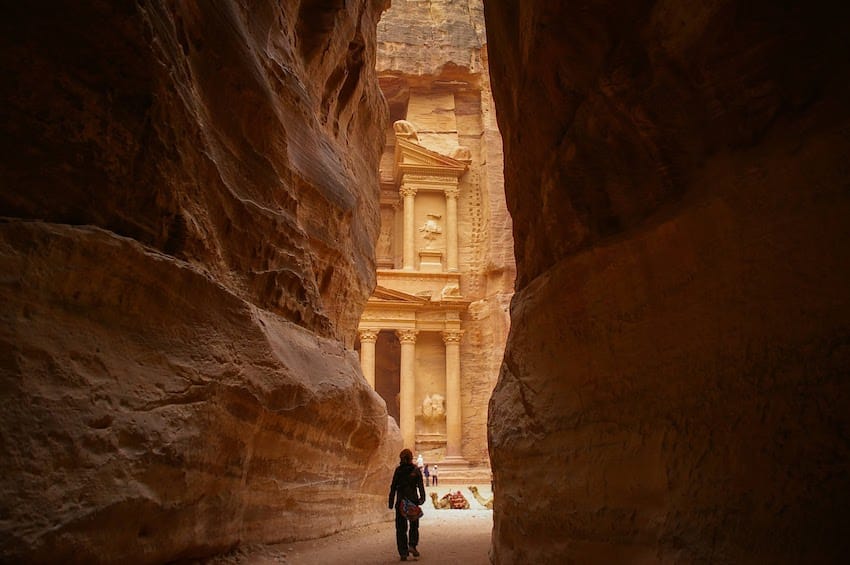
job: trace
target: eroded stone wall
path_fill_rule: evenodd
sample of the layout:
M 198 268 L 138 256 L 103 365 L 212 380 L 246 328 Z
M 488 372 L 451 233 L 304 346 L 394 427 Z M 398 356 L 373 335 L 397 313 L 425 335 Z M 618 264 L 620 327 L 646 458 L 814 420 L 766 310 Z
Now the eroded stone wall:
M 52 3 L 49 8 L 22 3 L 11 4 L 2 25 L 0 106 L 2 177 L 0 196 L 0 371 L 3 410 L 0 414 L 0 560 L 7 562 L 161 562 L 204 555 L 246 543 L 305 538 L 385 518 L 386 483 L 401 441 L 381 399 L 366 384 L 351 346 L 359 315 L 375 283 L 374 245 L 378 228 L 378 167 L 387 115 L 374 73 L 375 29 L 384 1 L 324 2 L 227 1 L 175 3 L 145 0 L 137 2 Z
M 487 404 L 496 381 L 509 326 L 508 307 L 513 291 L 515 272 L 511 226 L 505 203 L 501 138 L 492 107 L 482 4 L 480 0 L 459 1 L 441 0 L 396 0 L 379 22 L 377 68 L 382 89 L 390 105 L 392 120 L 404 119 L 412 123 L 422 146 L 449 156 L 460 146 L 469 149 L 471 160 L 468 171 L 460 178 L 458 203 L 459 231 L 458 240 L 462 295 L 472 302 L 463 317 L 464 336 L 461 343 L 463 456 L 475 466 L 486 468 L 490 464 L 486 438 Z M 391 128 L 387 132 L 388 145 L 384 153 L 382 170 L 390 175 L 392 171 L 394 134 Z
M 506 357 L 491 405 L 489 427 L 496 496 L 493 553 L 496 563 L 826 563 L 846 560 L 848 533 L 845 516 L 850 497 L 847 431 L 850 424 L 850 300 L 850 165 L 850 71 L 846 15 L 802 3 L 743 2 L 695 3 L 675 0 L 631 3 L 485 2 L 493 90 L 505 143 L 507 199 L 514 223 L 519 278 Z

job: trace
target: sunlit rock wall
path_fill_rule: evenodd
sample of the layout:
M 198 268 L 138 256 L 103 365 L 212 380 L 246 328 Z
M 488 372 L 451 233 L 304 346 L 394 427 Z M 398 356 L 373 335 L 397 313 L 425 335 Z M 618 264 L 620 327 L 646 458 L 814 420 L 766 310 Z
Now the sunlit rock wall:
M 513 292 L 515 273 L 512 232 L 504 192 L 502 143 L 494 112 L 487 63 L 482 0 L 457 1 L 445 0 L 395 0 L 381 19 L 378 28 L 377 67 L 380 83 L 390 105 L 393 120 L 406 119 L 414 125 L 423 146 L 448 156 L 459 146 L 468 147 L 472 160 L 467 173 L 460 179 L 459 210 L 459 251 L 462 294 L 472 303 L 463 318 L 465 332 L 461 344 L 462 386 L 463 456 L 474 466 L 486 468 L 489 464 L 487 440 L 487 405 L 497 378 L 509 326 L 508 305 Z M 383 162 L 385 172 L 392 173 L 394 133 L 389 127 Z
M 0 562 L 160 562 L 206 555 L 238 544 L 302 538 L 385 518 L 386 484 L 400 441 L 382 400 L 366 385 L 351 347 L 358 318 L 374 284 L 374 242 L 378 231 L 377 172 L 387 115 L 374 73 L 375 29 L 384 1 L 331 2 L 221 1 L 178 3 L 144 0 L 138 2 L 54 3 L 48 9 L 25 3 L 10 4 L 2 25 L 1 137 L 0 234 L 0 445 Z
M 485 8 L 494 96 L 505 143 L 507 199 L 514 223 L 519 278 L 506 357 L 490 409 L 490 440 L 495 479 L 494 559 L 498 563 L 830 563 L 846 561 L 848 545 L 850 390 L 850 163 L 850 65 L 846 9 L 826 10 L 810 4 L 736 1 L 697 4 L 681 1 L 563 3 L 487 1 Z

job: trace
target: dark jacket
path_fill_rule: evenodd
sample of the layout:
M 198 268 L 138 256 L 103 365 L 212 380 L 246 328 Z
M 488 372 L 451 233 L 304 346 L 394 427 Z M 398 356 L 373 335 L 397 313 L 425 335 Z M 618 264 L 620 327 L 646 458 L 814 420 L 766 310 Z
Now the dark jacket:
M 399 501 L 403 498 L 420 505 L 424 503 L 426 499 L 426 495 L 422 475 L 418 467 L 411 463 L 401 463 L 396 469 L 394 473 L 389 493 L 388 504 L 389 509 L 394 507 L 394 503 Z

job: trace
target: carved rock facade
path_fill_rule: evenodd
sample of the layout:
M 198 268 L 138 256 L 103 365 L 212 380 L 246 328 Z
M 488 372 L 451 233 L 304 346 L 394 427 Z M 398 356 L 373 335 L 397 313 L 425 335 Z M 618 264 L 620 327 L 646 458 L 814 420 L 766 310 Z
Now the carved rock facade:
M 438 463 L 444 480 L 462 478 L 489 481 L 489 459 L 486 440 L 486 411 L 500 364 L 509 325 L 507 306 L 513 291 L 514 269 L 511 232 L 503 192 L 501 140 L 493 115 L 484 39 L 482 6 L 477 2 L 417 1 L 398 0 L 382 17 L 378 31 L 378 70 L 380 85 L 390 104 L 391 123 L 381 167 L 381 231 L 377 244 L 378 288 L 370 300 L 360 324 L 365 375 L 385 399 L 391 414 L 399 419 L 404 444 L 423 454 L 429 463 Z M 445 414 L 434 413 L 434 397 L 443 399 Z M 405 343 L 398 342 L 399 330 L 417 333 Z
M 802 3 L 665 1 L 624 3 L 488 2 L 485 7 L 495 101 L 505 142 L 507 196 L 516 235 L 518 285 L 512 308 L 512 331 L 490 411 L 490 442 L 495 481 L 494 559 L 498 563 L 778 563 L 839 562 L 846 559 L 850 409 L 850 299 L 850 165 L 850 71 L 845 16 Z
M 377 173 L 387 115 L 374 75 L 375 29 L 384 1 L 324 2 L 224 1 L 200 5 L 147 0 L 128 3 L 64 3 L 45 11 L 17 3 L 3 25 L 0 119 L 3 131 L 0 243 L 0 374 L 2 389 L 0 484 L 0 561 L 115 563 L 129 554 L 134 562 L 161 562 L 207 555 L 239 544 L 311 537 L 386 517 L 385 489 L 401 441 L 380 397 L 364 382 L 352 347 L 361 310 L 375 283 L 374 243 L 379 232 Z

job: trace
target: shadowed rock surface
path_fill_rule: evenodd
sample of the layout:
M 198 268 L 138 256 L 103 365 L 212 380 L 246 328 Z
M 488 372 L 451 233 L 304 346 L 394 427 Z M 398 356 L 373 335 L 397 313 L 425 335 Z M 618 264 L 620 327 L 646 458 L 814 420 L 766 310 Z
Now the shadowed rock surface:
M 739 2 L 690 3 L 676 0 L 626 3 L 486 2 L 485 9 L 494 97 L 505 144 L 507 198 L 515 229 L 518 280 L 505 362 L 490 407 L 490 446 L 495 478 L 494 557 L 497 563 L 791 563 L 844 561 L 847 555 L 848 457 L 850 338 L 850 165 L 850 67 L 846 12 L 803 3 Z
M 378 173 L 387 113 L 374 76 L 375 29 L 384 1 L 328 2 L 219 1 L 199 3 L 140 2 L 56 2 L 49 9 L 14 2 L 4 19 L 0 56 L 5 76 L 0 92 L 2 183 L 0 193 L 0 374 L 3 408 L 0 418 L 0 561 L 159 562 L 206 555 L 244 543 L 303 539 L 385 518 L 385 477 L 391 472 L 400 439 L 381 399 L 364 383 L 352 345 L 358 317 L 374 285 L 374 245 L 378 229 Z

